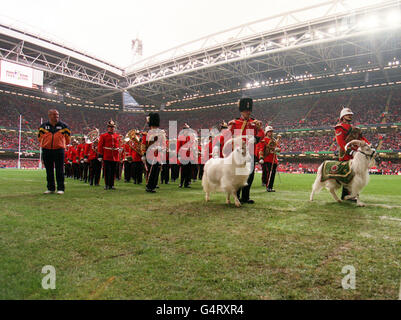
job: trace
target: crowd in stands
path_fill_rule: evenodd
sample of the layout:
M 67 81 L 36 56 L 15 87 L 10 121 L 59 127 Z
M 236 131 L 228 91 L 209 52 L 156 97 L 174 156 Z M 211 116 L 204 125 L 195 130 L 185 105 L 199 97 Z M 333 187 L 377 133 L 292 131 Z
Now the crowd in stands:
M 279 163 L 278 170 L 279 172 L 296 173 L 316 173 L 318 169 L 321 164 L 321 161 L 309 162 L 308 161 L 299 163 L 297 162 L 292 162 L 282 161 Z M 376 167 L 371 168 L 371 173 L 375 173 L 387 175 L 393 174 L 397 174 L 401 175 L 401 162 L 385 161 L 379 161 Z
M 13 149 L 17 150 L 18 149 L 19 137 L 18 131 L 14 131 L 10 132 L 11 131 L 4 132 L 6 131 L 0 131 L 0 149 Z M 25 151 L 30 150 L 39 150 L 39 143 L 37 139 L 36 134 L 28 134 L 23 132 L 21 135 L 21 150 Z
M 333 142 L 334 137 L 330 135 L 331 136 L 319 136 L 297 137 L 288 137 L 282 138 L 280 143 L 281 147 L 281 152 L 309 152 L 328 151 Z M 333 151 L 335 150 L 330 150 Z
M 37 160 L 35 160 L 21 159 L 20 166 L 21 168 L 26 169 L 37 169 L 39 165 L 39 161 Z M 17 168 L 18 166 L 18 160 L 16 159 L 11 159 L 3 160 L 5 159 L 0 159 L 0 168 Z

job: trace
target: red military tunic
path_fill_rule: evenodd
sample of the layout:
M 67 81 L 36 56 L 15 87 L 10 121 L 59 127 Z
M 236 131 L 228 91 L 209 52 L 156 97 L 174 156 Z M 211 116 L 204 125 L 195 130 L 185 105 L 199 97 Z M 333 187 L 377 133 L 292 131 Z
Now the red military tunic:
M 273 159 L 275 164 L 279 164 L 278 163 L 277 155 L 276 155 L 273 153 L 267 153 L 264 158 L 263 155 L 263 153 L 267 145 L 270 143 L 271 139 L 266 136 L 257 144 L 257 152 L 259 159 L 263 159 L 264 162 L 267 163 L 265 162 L 273 163 Z M 277 148 L 280 148 L 279 143 L 277 143 Z M 281 150 L 282 149 L 278 150 L 281 151 Z
M 177 148 L 178 152 L 177 153 L 178 159 L 183 159 L 181 160 L 186 159 L 192 163 L 194 163 L 196 154 L 195 155 L 196 151 L 192 146 L 193 143 L 197 143 L 194 141 L 190 142 L 191 138 L 187 134 L 187 136 L 182 135 L 178 137 L 177 142 Z M 191 152 L 191 148 L 192 150 L 192 155 Z M 179 160 L 177 161 L 180 162 Z
M 89 160 L 89 155 L 91 148 L 92 150 L 92 146 L 91 142 L 89 145 L 89 143 L 85 143 L 83 150 L 83 156 L 84 160 Z
M 64 157 L 64 163 L 67 164 L 68 164 L 68 160 L 69 150 L 70 147 L 67 146 L 65 150 Z
M 253 136 L 256 138 L 264 138 L 264 133 L 262 129 L 256 127 L 255 119 L 251 118 L 247 119 L 249 120 L 245 120 L 242 118 L 238 118 L 229 122 L 229 130 L 230 130 L 233 137 L 234 139 L 235 135 L 238 135 L 237 131 L 239 131 L 243 136 L 247 134 L 247 130 L 251 130 L 251 135 L 253 131 Z M 258 141 L 257 140 L 259 139 L 256 139 L 256 141 L 254 144 L 254 149 L 253 151 L 255 155 L 256 153 L 256 146 Z
M 137 162 L 141 161 L 141 157 L 140 153 L 139 153 L 133 149 L 131 147 L 131 152 L 132 160 L 133 162 Z
M 345 153 L 346 152 L 345 147 L 347 143 L 346 144 L 346 139 L 347 137 L 350 133 L 352 129 L 352 125 L 347 123 L 340 123 L 335 126 L 335 134 L 336 140 L 340 150 L 339 151 L 339 160 L 342 161 L 347 161 L 353 158 L 353 157 Z M 366 138 L 362 137 L 361 141 L 362 140 L 369 144 L 368 140 Z M 352 150 L 357 150 L 357 147 L 353 147 Z
M 142 137 L 141 146 L 141 151 L 146 158 L 146 160 L 150 163 L 157 162 L 155 161 L 160 162 L 160 158 L 161 158 L 157 149 L 153 149 L 148 154 L 147 152 L 150 147 L 155 143 L 156 143 L 157 139 L 153 140 L 157 137 L 150 137 L 151 140 L 148 141 L 148 133 L 144 133 Z
M 98 145 L 98 153 L 103 156 L 103 160 L 109 161 L 113 161 L 120 162 L 119 143 L 120 138 L 119 134 L 115 133 L 111 134 L 112 133 L 105 133 L 101 135 L 100 134 Z
M 132 161 L 132 150 L 129 144 L 128 143 L 124 143 L 123 146 L 123 161 Z
M 79 163 L 79 157 L 78 152 L 76 148 L 72 146 L 70 149 L 70 158 L 72 162 L 72 163 L 77 164 L 75 163 Z
M 90 161 L 94 160 L 98 158 L 98 154 L 96 149 L 95 149 L 93 144 L 90 144 L 90 148 L 88 152 L 88 160 Z
M 83 154 L 84 144 L 80 143 L 82 144 L 80 144 L 77 146 L 77 150 L 78 158 L 79 158 L 78 162 L 83 159 Z
M 222 152 L 223 150 L 224 145 L 228 140 L 232 138 L 232 134 L 230 130 L 228 129 L 223 129 L 220 134 L 215 137 L 212 144 L 212 148 L 213 148 L 217 145 L 218 145 L 220 150 L 219 153 L 219 157 L 222 158 L 224 157 Z
M 74 147 L 70 146 L 68 148 L 67 154 L 67 158 L 68 162 L 72 162 L 73 158 L 72 160 L 72 148 Z

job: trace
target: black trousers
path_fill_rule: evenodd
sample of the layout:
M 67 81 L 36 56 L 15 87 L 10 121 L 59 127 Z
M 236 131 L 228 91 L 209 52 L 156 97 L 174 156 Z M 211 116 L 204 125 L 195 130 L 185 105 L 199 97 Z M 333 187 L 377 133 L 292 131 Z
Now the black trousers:
M 255 161 L 253 166 L 252 171 L 248 177 L 247 184 L 248 182 L 248 185 L 241 188 L 237 191 L 237 197 L 243 201 L 247 201 L 250 200 L 250 190 L 254 179 L 254 175 L 255 169 L 256 159 L 253 160 Z
M 169 167 L 170 167 L 168 163 L 166 163 L 161 165 L 161 183 L 166 183 L 166 185 L 169 181 L 170 174 L 169 171 Z
M 199 180 L 202 180 L 204 171 L 204 164 L 199 164 L 199 171 L 198 176 Z
M 144 166 L 142 161 L 136 161 L 131 163 L 131 176 L 136 184 L 138 184 L 142 183 L 143 176 Z
M 79 168 L 79 164 L 77 163 L 73 163 L 72 165 L 73 169 L 73 173 L 74 179 L 79 179 L 80 170 Z
M 122 179 L 121 178 L 123 164 L 120 162 L 116 162 L 115 174 L 115 178 L 118 180 Z
M 96 184 L 94 185 L 99 185 L 101 172 L 101 162 L 96 159 L 94 159 L 90 161 L 89 174 L 89 181 L 90 185 Z
M 79 177 L 81 181 L 83 180 L 84 164 L 80 162 L 79 163 Z M 80 159 L 79 161 L 81 161 Z
M 64 178 L 64 149 L 51 150 L 49 149 L 42 149 L 42 160 L 44 164 L 46 169 L 47 179 L 47 189 L 51 191 L 56 191 L 54 172 L 54 168 L 56 172 L 57 188 L 58 191 L 65 191 Z
M 193 164 L 192 167 L 191 172 L 192 170 L 192 180 L 196 180 L 198 175 L 198 166 L 197 164 Z
M 72 177 L 72 165 L 68 163 L 65 163 L 65 176 L 68 177 Z
M 189 186 L 189 184 L 191 180 L 192 169 L 192 165 L 189 161 L 188 164 L 181 164 L 181 178 L 180 185 L 185 187 Z
M 277 165 L 278 164 L 274 164 L 272 169 L 272 163 L 268 162 L 267 162 L 262 165 L 263 169 L 262 176 L 262 182 L 264 182 L 265 187 L 268 182 L 267 188 L 269 189 L 273 189 L 274 182 L 276 173 Z M 269 177 L 270 175 L 270 179 L 269 181 Z M 263 177 L 264 174 L 264 179 Z M 271 170 L 271 174 L 270 173 Z
M 88 162 L 84 162 L 83 165 L 83 178 L 84 182 L 88 182 L 88 178 L 89 164 L 90 166 L 89 160 Z
M 110 161 L 104 160 L 104 171 L 105 185 L 109 187 L 113 187 L 116 174 L 117 165 L 120 163 L 115 161 Z
M 344 200 L 345 196 L 350 195 L 350 194 L 349 190 L 345 187 L 343 185 L 342 191 L 341 200 Z
M 132 168 L 131 168 L 133 164 L 133 163 L 128 161 L 124 161 L 124 179 L 127 183 L 128 182 L 131 180 L 131 176 Z
M 156 187 L 157 186 L 160 169 L 160 164 L 157 162 L 153 164 L 152 164 L 147 161 L 147 163 L 148 173 L 147 171 L 148 181 L 146 187 L 149 190 L 154 190 Z
M 266 174 L 267 168 L 266 163 L 264 163 L 261 165 L 262 169 L 262 174 L 261 178 L 263 186 L 266 186 L 267 182 L 267 177 L 266 179 L 267 174 L 267 172 Z
M 171 179 L 174 181 L 178 179 L 179 175 L 179 171 L 180 169 L 178 164 L 171 164 Z

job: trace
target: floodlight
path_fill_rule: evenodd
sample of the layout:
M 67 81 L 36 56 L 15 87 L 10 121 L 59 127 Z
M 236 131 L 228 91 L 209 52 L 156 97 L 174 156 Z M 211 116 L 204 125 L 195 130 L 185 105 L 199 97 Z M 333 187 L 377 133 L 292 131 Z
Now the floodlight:
M 401 16 L 399 11 L 393 11 L 388 14 L 385 20 L 386 24 L 386 25 L 391 26 L 396 26 L 400 24 L 401 20 Z

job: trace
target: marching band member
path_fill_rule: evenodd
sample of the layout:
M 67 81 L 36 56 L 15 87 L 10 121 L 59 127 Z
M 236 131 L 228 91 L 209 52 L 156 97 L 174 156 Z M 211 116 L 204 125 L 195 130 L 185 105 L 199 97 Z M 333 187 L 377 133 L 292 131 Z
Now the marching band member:
M 163 151 L 165 154 L 164 160 L 161 166 L 161 172 L 160 177 L 161 183 L 169 184 L 170 171 L 169 158 L 169 154 L 168 150 L 169 146 L 169 142 L 170 141 L 166 140 L 166 150 Z
M 83 138 L 78 138 L 78 143 L 79 143 L 77 147 L 78 158 L 79 176 L 79 180 L 82 181 L 83 179 L 83 165 L 84 161 L 83 160 L 84 156 L 83 151 L 85 143 L 85 139 L 82 137 Z
M 172 140 L 169 140 L 169 151 L 172 153 L 169 153 L 169 159 L 171 171 L 171 179 L 174 183 L 179 177 L 179 169 L 180 171 L 179 161 L 177 157 L 178 152 L 177 149 L 177 143 L 176 139 Z M 176 150 L 175 151 L 175 152 L 172 151 Z M 170 158 L 171 156 L 171 160 Z
M 141 159 L 142 155 L 141 149 L 141 145 L 142 137 L 139 131 L 140 130 L 136 130 L 136 134 L 138 137 L 138 143 L 135 148 L 131 148 L 131 155 L 132 159 L 131 170 L 131 176 L 133 179 L 133 183 L 136 184 L 141 184 L 142 182 L 144 167 L 143 163 Z
M 104 166 L 105 190 L 115 190 L 114 181 L 116 173 L 117 165 L 120 161 L 120 157 L 119 146 L 120 138 L 119 134 L 114 132 L 116 125 L 114 121 L 110 120 L 107 125 L 107 132 L 101 135 L 100 134 L 98 145 L 99 161 L 103 160 Z
M 357 146 L 353 146 L 349 149 L 345 151 L 345 147 L 348 142 L 355 139 L 364 141 L 369 144 L 368 140 L 362 136 L 360 129 L 352 126 L 352 121 L 353 113 L 350 108 L 343 108 L 340 113 L 340 121 L 335 127 L 335 135 L 339 150 L 339 161 L 347 161 L 353 158 L 353 153 L 357 150 Z M 348 190 L 343 187 L 342 192 L 341 200 L 344 200 L 344 197 L 350 194 Z M 351 201 L 356 201 L 356 199 L 348 199 Z
M 74 139 L 72 143 L 71 150 L 71 154 L 72 166 L 73 170 L 74 180 L 78 180 L 79 178 L 79 156 L 77 148 L 79 143 L 78 142 L 78 141 Z
M 158 179 L 160 168 L 159 150 L 151 148 L 151 152 L 147 152 L 154 143 L 159 140 L 159 135 L 157 135 L 157 132 L 153 131 L 158 129 L 160 125 L 160 118 L 158 113 L 150 113 L 147 118 L 147 122 L 150 128 L 150 131 L 144 134 L 142 138 L 141 151 L 143 155 L 142 160 L 145 166 L 147 178 L 146 192 L 154 193 L 157 186 Z
M 99 186 L 101 172 L 101 168 L 102 164 L 99 160 L 100 155 L 97 151 L 98 147 L 98 141 L 96 141 L 91 144 L 90 145 L 90 149 L 88 155 L 88 160 L 90 164 L 89 171 L 89 180 L 90 186 Z
M 224 121 L 220 124 L 220 134 L 217 135 L 213 140 L 213 146 L 212 157 L 215 158 L 223 158 L 224 156 L 222 151 L 225 143 L 226 142 L 231 138 L 231 132 L 228 128 L 228 124 Z
M 86 184 L 88 181 L 88 176 L 90 164 L 89 158 L 88 160 L 90 150 L 92 147 L 92 143 L 88 143 L 84 138 L 85 142 L 83 149 L 83 180 Z
M 178 159 L 180 163 L 181 178 L 179 187 L 191 188 L 190 185 L 192 171 L 191 169 L 192 163 L 191 148 L 189 144 L 191 139 L 189 135 L 180 135 L 177 141 Z M 185 123 L 183 129 L 191 129 L 189 125 Z M 185 157 L 183 158 L 180 157 Z
M 279 135 L 277 139 L 273 139 L 273 128 L 270 126 L 266 126 L 265 131 L 265 137 L 259 142 L 258 146 L 258 150 L 259 162 L 262 166 L 262 181 L 268 192 L 276 192 L 273 188 L 276 171 L 278 161 L 276 153 L 281 151 L 281 148 L 279 146 Z
M 64 172 L 65 177 L 69 177 L 71 176 L 70 173 L 69 155 L 69 153 L 70 145 L 67 145 L 65 150 L 64 157 L 64 167 L 65 171 Z
M 234 138 L 237 134 L 238 129 L 243 137 L 247 134 L 247 129 L 254 133 L 253 134 L 255 141 L 253 150 L 249 150 L 251 154 L 254 158 L 254 162 L 252 166 L 252 171 L 248 177 L 247 186 L 242 187 L 237 193 L 237 197 L 239 198 L 241 203 L 246 203 L 253 204 L 254 200 L 250 199 L 250 190 L 254 177 L 255 166 L 254 164 L 257 159 L 255 150 L 256 146 L 259 141 L 264 135 L 263 131 L 261 128 L 261 122 L 250 117 L 252 111 L 253 101 L 251 98 L 241 98 L 239 101 L 239 110 L 241 115 L 240 118 L 234 119 L 229 122 L 229 130 Z
M 132 149 L 128 143 L 129 142 L 125 142 L 123 145 L 123 157 L 124 177 L 124 182 L 126 183 L 130 182 L 132 169 L 131 167 L 133 163 L 132 162 L 133 158 L 132 157 Z

